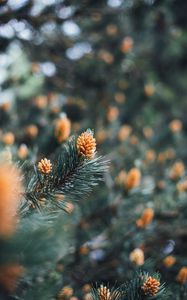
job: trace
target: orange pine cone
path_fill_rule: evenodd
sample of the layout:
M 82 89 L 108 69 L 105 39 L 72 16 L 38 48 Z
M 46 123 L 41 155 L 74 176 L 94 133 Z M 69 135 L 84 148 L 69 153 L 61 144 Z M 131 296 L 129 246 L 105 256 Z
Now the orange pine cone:
M 2 138 L 4 144 L 7 145 L 13 145 L 15 140 L 15 137 L 13 133 L 12 132 L 8 132 L 4 134 Z
M 121 45 L 121 50 L 123 53 L 127 53 L 131 50 L 132 50 L 134 43 L 133 39 L 130 37 L 128 36 L 124 38 Z
M 125 186 L 126 190 L 129 190 L 138 186 L 139 186 L 141 178 L 141 174 L 139 169 L 135 168 L 133 168 L 128 172 L 127 177 L 125 182 Z
M 144 91 L 145 95 L 149 97 L 153 96 L 155 92 L 155 88 L 153 84 L 151 83 L 149 83 L 144 86 Z
M 187 180 L 183 180 L 185 181 L 179 182 L 176 186 L 176 187 L 178 191 L 179 192 L 183 192 L 187 191 Z
M 94 137 L 93 139 L 93 134 L 90 130 L 86 130 L 88 131 L 84 132 L 78 137 L 77 142 L 77 148 L 79 155 L 83 156 L 89 159 L 93 159 L 95 155 L 96 147 L 96 141 Z
M 22 276 L 24 272 L 24 268 L 21 266 L 17 264 L 9 264 L 11 265 L 7 265 L 0 267 L 0 283 L 8 292 L 12 292 L 15 291 L 18 279 Z
M 52 165 L 50 161 L 51 160 L 49 160 L 46 158 L 42 159 L 41 160 L 38 164 L 38 169 L 41 173 L 45 174 L 49 174 L 50 173 L 52 169 Z
M 146 208 L 143 213 L 140 219 L 139 218 L 136 222 L 137 227 L 144 228 L 152 222 L 154 215 L 154 210 L 151 208 Z
M 27 146 L 25 144 L 21 144 L 18 149 L 17 154 L 20 159 L 23 159 L 27 157 L 29 151 Z
M 67 297 L 71 297 L 73 295 L 73 291 L 72 287 L 68 286 L 64 286 L 60 291 L 58 295 L 58 299 L 60 300 L 66 298 Z
M 141 287 L 145 295 L 149 296 L 153 296 L 156 295 L 159 290 L 160 284 L 160 282 L 156 279 L 150 276 L 149 276 L 145 282 L 144 283 L 142 287 Z
M 32 139 L 36 137 L 38 134 L 38 127 L 36 125 L 32 124 L 28 126 L 27 126 L 25 130 L 26 130 L 26 133 L 28 137 Z
M 59 143 L 61 143 L 67 140 L 70 134 L 71 130 L 71 124 L 70 120 L 66 117 L 65 117 L 63 118 L 62 118 L 56 121 L 55 128 L 55 136 Z
M 145 137 L 145 138 L 150 139 L 154 134 L 153 129 L 151 127 L 147 126 L 143 128 L 143 133 Z
M 185 171 L 185 167 L 183 163 L 184 162 L 177 161 L 179 162 L 174 163 L 170 170 L 170 171 L 169 175 L 172 180 L 176 180 L 183 175 Z
M 130 261 L 131 261 L 136 264 L 136 265 L 141 266 L 144 264 L 144 254 L 143 250 L 139 248 L 135 248 L 130 254 L 129 257 Z
M 10 164 L 6 163 L 0 163 L 0 236 L 7 237 L 8 237 L 15 231 L 16 225 L 18 219 L 17 215 L 17 211 L 20 199 L 20 195 L 22 188 L 22 187 L 20 179 L 20 173 L 18 169 L 14 166 Z
M 176 261 L 176 258 L 171 255 L 170 255 L 166 257 L 165 257 L 163 261 L 164 266 L 168 268 L 174 265 Z
M 182 267 L 179 271 L 177 275 L 176 280 L 181 284 L 185 284 L 187 281 L 187 267 Z
M 181 121 L 177 119 L 172 120 L 169 124 L 169 127 L 172 132 L 175 133 L 180 132 L 182 129 L 183 125 Z
M 118 140 L 120 141 L 124 141 L 128 138 L 132 131 L 132 128 L 128 125 L 125 125 L 121 126 L 121 127 L 118 132 Z
M 99 297 L 100 300 L 106 300 L 110 299 L 110 290 L 105 286 L 101 285 L 98 289 L 98 293 Z
M 43 95 L 39 95 L 41 96 L 37 96 L 34 100 L 34 103 L 37 108 L 40 109 L 44 109 L 47 105 L 47 96 Z
M 107 112 L 107 119 L 109 122 L 113 122 L 114 121 L 118 118 L 119 114 L 119 109 L 115 106 L 110 106 Z

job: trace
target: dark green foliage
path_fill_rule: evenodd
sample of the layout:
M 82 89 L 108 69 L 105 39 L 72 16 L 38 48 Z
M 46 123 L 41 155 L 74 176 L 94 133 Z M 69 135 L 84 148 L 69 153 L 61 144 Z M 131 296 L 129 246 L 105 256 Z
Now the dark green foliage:
M 152 275 L 151 273 L 151 275 L 145 272 L 140 272 L 135 275 L 135 278 L 123 285 L 124 293 L 127 300 L 133 300 L 154 299 L 166 299 L 167 295 L 165 292 L 165 284 L 161 284 L 159 288 L 159 291 L 153 296 L 146 296 L 142 290 L 142 288 L 141 288 L 148 277 L 150 276 L 160 281 L 160 277 L 159 274 L 156 273 Z
M 101 157 L 97 157 L 93 159 L 88 159 L 80 156 L 77 151 L 76 144 L 76 139 L 72 138 L 67 144 L 63 146 L 62 151 L 57 158 L 56 166 L 54 167 L 53 178 L 53 186 L 56 193 L 61 193 L 78 199 L 92 190 L 93 187 L 98 184 L 98 182 L 104 179 L 104 174 L 108 168 L 107 165 L 108 162 Z
M 101 157 L 97 157 L 93 159 L 88 159 L 79 155 L 76 145 L 76 137 L 71 137 L 68 142 L 59 148 L 53 156 L 52 165 L 52 171 L 48 174 L 42 174 L 36 167 L 26 176 L 27 180 L 27 187 L 24 196 L 27 202 L 22 204 L 21 211 L 24 212 L 27 206 L 33 204 L 34 207 L 42 210 L 41 204 L 44 204 L 45 208 L 52 212 L 56 208 L 66 209 L 66 203 L 62 197 L 61 201 L 57 199 L 57 195 L 61 195 L 68 199 L 73 199 L 76 201 L 82 197 L 87 195 L 98 182 L 104 180 L 104 174 L 108 168 L 108 161 L 107 161 Z M 40 199 L 44 199 L 45 203 L 40 203 Z M 25 167 L 27 171 L 27 163 Z
M 93 290 L 93 298 L 99 300 L 97 289 L 102 282 L 111 286 L 118 282 L 121 293 L 114 296 L 119 300 L 139 300 L 166 299 L 168 294 L 169 300 L 187 300 L 186 284 L 179 284 L 176 279 L 178 273 L 183 266 L 187 266 L 187 238 L 186 232 L 187 220 L 186 191 L 180 192 L 177 185 L 186 180 L 187 146 L 186 136 L 187 132 L 186 107 L 187 55 L 186 0 L 58 0 L 22 0 L 1 0 L 0 8 L 0 151 L 11 151 L 12 159 L 21 166 L 26 189 L 21 196 L 20 219 L 16 234 L 9 239 L 0 241 L 0 266 L 10 262 L 22 264 L 27 270 L 15 292 L 10 297 L 1 283 L 0 290 L 0 299 L 39 300 L 58 299 L 58 291 L 66 285 L 74 288 L 74 295 L 81 299 L 86 298 L 82 290 L 85 284 L 98 282 L 98 286 Z M 65 113 L 72 123 L 71 133 L 77 137 L 85 128 L 94 128 L 99 156 L 91 160 L 78 156 L 75 136 L 60 146 L 55 136 L 55 122 Z M 162 282 L 166 282 L 155 297 L 146 297 L 141 291 L 142 276 L 155 276 L 155 270 L 161 274 Z M 140 169 L 142 178 L 141 183 L 137 188 L 129 191 L 125 190 L 124 180 L 119 182 L 120 171 L 128 172 L 133 167 Z M 154 220 L 144 228 L 138 228 L 136 223 L 146 208 L 154 209 Z M 36 163 L 45 157 L 49 158 L 53 166 L 52 173 L 45 175 L 40 173 Z M 177 160 L 184 162 L 185 172 L 175 180 L 170 178 L 170 169 Z M 140 266 L 130 260 L 130 253 L 136 248 L 142 249 L 145 257 L 144 265 Z M 173 119 L 179 119 L 184 127 L 174 134 L 169 125 Z M 133 47 L 128 51 L 122 51 L 121 44 L 127 36 L 133 40 Z M 11 145 L 4 143 L 3 134 L 10 131 L 15 135 L 15 142 Z M 131 126 L 131 133 L 124 139 L 119 138 L 119 133 L 123 125 Z M 28 146 L 28 155 L 24 158 L 19 156 L 18 151 L 21 144 Z M 176 263 L 168 268 L 163 261 L 169 255 L 176 257 Z M 35 137 L 28 136 L 27 127 L 31 125 L 37 126 L 38 133 Z M 151 127 L 153 134 L 147 137 L 144 132 L 145 127 Z M 110 172 L 106 172 L 108 162 L 101 155 L 108 155 L 110 162 Z M 112 107 L 117 113 L 113 120 L 108 117 Z M 147 153 L 154 149 L 155 157 L 148 159 Z M 36 101 L 38 96 L 44 97 L 44 104 Z M 64 267 L 59 271 L 56 267 L 59 263 Z M 146 273 L 139 273 L 140 268 L 144 269 Z M 69 32 L 63 28 L 69 24 Z M 103 179 L 103 183 L 95 187 Z M 73 205 L 69 211 L 69 203 Z M 65 214 L 62 210 L 70 212 Z
M 102 285 L 92 289 L 93 300 L 101 300 L 99 299 L 108 300 L 120 300 L 124 299 L 129 300 L 146 300 L 157 299 L 167 299 L 168 295 L 165 290 L 165 284 L 161 284 L 159 288 L 159 291 L 153 296 L 146 296 L 143 291 L 142 288 L 143 284 L 150 275 L 151 274 L 149 274 L 145 272 L 138 272 L 134 274 L 134 278 L 127 282 L 123 284 L 118 288 L 114 287 L 111 290 L 109 286 L 110 285 L 106 286 Z M 150 276 L 160 281 L 160 277 L 158 273 L 156 273 Z M 101 287 L 101 293 L 99 289 L 99 288 Z M 101 295 L 102 293 L 103 297 L 99 295 Z

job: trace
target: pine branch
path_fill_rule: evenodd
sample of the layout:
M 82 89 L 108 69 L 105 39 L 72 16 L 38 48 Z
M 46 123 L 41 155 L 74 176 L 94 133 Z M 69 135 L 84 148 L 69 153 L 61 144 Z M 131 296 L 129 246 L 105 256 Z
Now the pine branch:
M 52 161 L 46 160 L 42 161 L 41 166 L 42 170 L 41 170 L 35 166 L 31 173 L 29 175 L 29 180 L 27 180 L 27 186 L 25 194 L 24 194 L 26 201 L 22 203 L 21 212 L 28 212 L 28 203 L 30 204 L 30 208 L 36 208 L 39 210 L 44 210 L 53 211 L 56 209 L 62 209 L 66 210 L 66 204 L 65 199 L 71 200 L 72 199 L 78 200 L 83 196 L 88 195 L 91 190 L 101 181 L 104 179 L 104 174 L 108 168 L 108 161 L 100 157 L 89 157 L 90 153 L 79 153 L 77 146 L 77 140 L 75 137 L 71 137 L 68 142 L 59 148 Z M 91 131 L 86 131 L 86 135 L 90 135 L 91 139 L 95 140 Z
M 166 299 L 167 295 L 165 289 L 165 285 L 160 283 L 160 276 L 158 273 L 154 273 L 151 277 L 147 272 L 140 272 L 134 275 L 136 277 L 129 282 L 125 283 L 122 287 L 124 291 L 127 300 L 143 300 L 150 299 L 148 300 L 155 299 Z
M 92 296 L 93 300 L 118 300 L 122 299 L 129 300 L 137 300 L 166 299 L 167 295 L 164 284 L 160 284 L 160 277 L 158 273 L 156 273 L 151 276 L 148 273 L 144 272 L 140 272 L 135 274 L 134 278 L 130 281 L 123 284 L 118 288 L 112 287 L 114 288 L 110 289 L 109 286 L 105 286 L 101 285 L 98 289 L 98 287 L 92 289 Z
M 97 185 L 99 181 L 103 180 L 103 175 L 107 168 L 107 161 L 103 160 L 101 156 L 90 160 L 86 158 L 79 155 L 76 148 L 76 141 L 74 137 L 72 137 L 63 148 L 57 160 L 56 166 L 54 171 L 53 180 L 53 186 L 55 193 L 65 194 L 69 196 L 73 196 L 74 197 L 79 198 L 83 195 L 91 191 L 93 187 Z

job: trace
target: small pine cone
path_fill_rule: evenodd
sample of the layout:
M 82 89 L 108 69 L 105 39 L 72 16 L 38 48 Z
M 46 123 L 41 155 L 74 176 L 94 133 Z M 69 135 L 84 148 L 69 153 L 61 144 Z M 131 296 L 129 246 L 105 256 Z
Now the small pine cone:
M 144 254 L 143 250 L 139 248 L 135 248 L 130 254 L 129 257 L 130 261 L 131 261 L 137 265 L 138 266 L 142 266 L 144 263 Z
M 32 124 L 28 126 L 27 126 L 25 130 L 28 137 L 32 139 L 36 137 L 38 134 L 38 127 L 36 125 Z
M 102 300 L 106 300 L 110 299 L 110 290 L 105 286 L 101 285 L 98 289 L 97 292 L 98 290 L 99 299 Z
M 141 174 L 140 170 L 136 168 L 132 168 L 127 174 L 127 175 L 124 185 L 125 183 L 125 188 L 126 190 L 130 190 L 134 188 L 139 186 L 140 184 L 141 178 Z
M 12 132 L 8 132 L 4 134 L 2 138 L 4 144 L 7 145 L 13 145 L 15 140 L 15 137 L 13 133 Z
M 176 280 L 181 284 L 185 284 L 187 281 L 187 267 L 182 267 L 179 271 L 177 275 Z
M 156 279 L 150 276 L 149 276 L 144 283 L 142 287 L 141 287 L 145 295 L 149 296 L 153 296 L 156 295 L 159 290 L 160 284 L 160 282 Z
M 153 137 L 154 133 L 153 129 L 151 127 L 147 126 L 143 128 L 143 133 L 145 137 L 145 138 L 149 139 Z
M 3 266 L 0 267 L 0 283 L 4 288 L 7 292 L 11 293 L 14 292 L 17 286 L 17 283 L 19 280 L 23 275 L 25 271 L 23 267 L 21 265 L 14 263 L 15 264 L 11 264 Z
M 172 120 L 169 124 L 169 127 L 172 132 L 175 133 L 180 132 L 182 129 L 183 125 L 181 121 L 177 119 Z
M 132 50 L 134 43 L 133 39 L 129 36 L 128 36 L 124 38 L 121 45 L 121 50 L 123 53 L 127 53 Z
M 183 180 L 185 181 L 179 182 L 176 186 L 177 190 L 179 193 L 187 191 L 187 180 Z
M 121 126 L 120 130 L 119 128 L 118 134 L 117 136 L 119 141 L 123 141 L 127 140 L 127 139 L 130 135 L 132 131 L 132 128 L 128 125 L 125 125 Z
M 155 91 L 155 86 L 151 83 L 147 83 L 144 87 L 144 92 L 147 97 L 150 97 L 154 95 Z
M 11 105 L 10 102 L 5 102 L 1 104 L 0 105 L 0 110 L 5 111 L 3 112 L 7 112 L 10 108 Z M 8 0 L 0 0 L 0 5 L 1 3 L 1 2 L 5 2 Z
M 163 261 L 164 266 L 168 268 L 172 266 L 176 263 L 176 258 L 171 255 L 170 255 L 166 257 L 165 257 Z
M 177 161 L 179 162 L 174 163 L 170 170 L 169 175 L 169 176 L 172 180 L 176 180 L 180 178 L 184 173 L 185 171 L 185 167 L 183 163 L 184 162 Z
M 29 151 L 27 146 L 25 144 L 21 144 L 18 149 L 17 154 L 20 159 L 25 159 L 27 156 Z
M 151 208 L 146 208 L 143 212 L 142 216 L 141 217 L 141 218 L 136 221 L 136 224 L 138 228 L 144 228 L 149 225 L 152 221 L 154 217 L 154 210 Z
M 89 159 L 90 159 L 94 158 L 96 149 L 96 141 L 94 137 L 93 139 L 93 134 L 92 132 L 87 130 L 88 131 L 84 132 L 78 137 L 77 142 L 77 148 L 79 155 L 83 156 Z
M 107 112 L 107 119 L 109 122 L 113 122 L 114 121 L 118 118 L 119 112 L 118 108 L 116 106 L 113 106 L 109 107 L 109 108 Z
M 55 128 L 55 136 L 59 143 L 61 143 L 67 140 L 70 134 L 71 130 L 71 123 L 69 119 L 65 117 L 64 117 L 62 118 L 61 118 L 56 121 Z
M 60 291 L 58 295 L 58 298 L 59 300 L 71 297 L 73 294 L 73 289 L 69 286 L 64 286 Z
M 16 228 L 16 226 L 18 222 L 18 218 L 17 211 L 19 207 L 20 201 L 20 194 L 23 190 L 21 182 L 21 175 L 18 169 L 12 164 L 8 161 L 7 162 L 4 157 L 4 163 L 0 162 L 0 237 L 6 237 L 4 238 L 11 236 L 14 232 Z
M 50 173 L 52 169 L 52 165 L 50 161 L 51 160 L 49 160 L 46 158 L 42 159 L 41 160 L 38 164 L 38 169 L 41 173 L 45 174 L 49 174 Z

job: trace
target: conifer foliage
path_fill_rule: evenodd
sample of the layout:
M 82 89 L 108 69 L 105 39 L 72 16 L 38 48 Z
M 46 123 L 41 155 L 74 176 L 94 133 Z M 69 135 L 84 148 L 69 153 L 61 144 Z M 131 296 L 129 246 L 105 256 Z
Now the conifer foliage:
M 187 33 L 187 0 L 0 0 L 0 300 L 187 300 L 187 294 L 187 202 L 187 138 L 186 106 L 187 84 Z
M 95 157 L 96 143 L 91 130 L 87 130 L 78 137 L 72 137 L 64 144 L 58 148 L 53 156 L 53 160 L 48 160 L 47 158 L 41 159 L 36 167 L 33 166 L 33 170 L 28 178 L 27 187 L 24 196 L 26 200 L 23 205 L 24 210 L 31 206 L 40 209 L 41 206 L 51 210 L 54 208 L 65 208 L 65 199 L 67 196 L 70 200 L 72 197 L 76 200 L 89 193 L 98 182 L 104 180 L 104 174 L 107 170 L 108 162 L 101 157 Z M 85 135 L 87 138 L 83 139 Z

